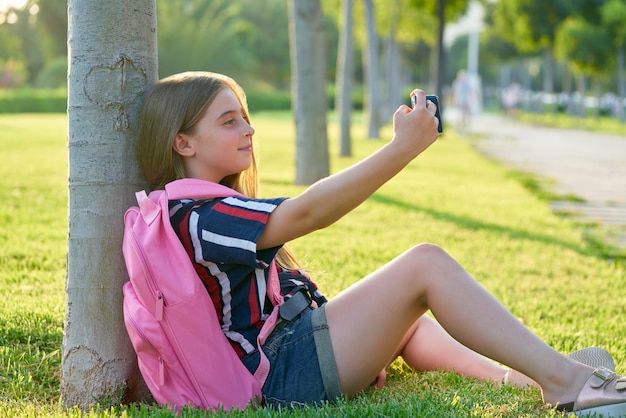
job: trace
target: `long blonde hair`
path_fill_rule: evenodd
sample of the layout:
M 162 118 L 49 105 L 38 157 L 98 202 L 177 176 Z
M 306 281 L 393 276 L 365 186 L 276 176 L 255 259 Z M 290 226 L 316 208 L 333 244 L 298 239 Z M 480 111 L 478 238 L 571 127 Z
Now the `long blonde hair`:
M 137 159 L 142 173 L 151 189 L 162 189 L 171 181 L 188 177 L 184 167 L 182 157 L 173 150 L 173 142 L 178 133 L 193 134 L 197 124 L 220 91 L 226 87 L 232 90 L 240 104 L 245 120 L 250 123 L 249 113 L 245 93 L 236 81 L 225 75 L 208 72 L 186 72 L 167 77 L 156 83 L 150 90 L 143 103 L 139 118 L 137 144 Z M 258 174 L 255 152 L 253 152 L 251 165 L 242 172 L 225 177 L 220 183 L 249 197 L 257 198 L 259 189 Z M 287 269 L 300 268 L 300 264 L 290 250 L 283 246 L 276 256 L 277 263 Z

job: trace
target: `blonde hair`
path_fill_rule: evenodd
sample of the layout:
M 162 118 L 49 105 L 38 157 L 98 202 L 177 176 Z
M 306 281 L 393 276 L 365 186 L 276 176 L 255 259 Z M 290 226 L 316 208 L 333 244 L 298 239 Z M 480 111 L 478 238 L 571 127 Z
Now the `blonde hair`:
M 167 77 L 156 83 L 150 90 L 143 103 L 139 118 L 137 142 L 137 157 L 140 169 L 151 189 L 163 189 L 168 182 L 187 177 L 182 158 L 173 148 L 174 139 L 178 133 L 193 134 L 198 123 L 219 92 L 226 87 L 232 90 L 240 104 L 245 120 L 250 123 L 248 108 L 245 93 L 236 81 L 225 75 L 208 72 L 186 72 Z M 258 197 L 259 186 L 256 157 L 253 151 L 251 165 L 245 171 L 225 177 L 220 183 L 252 198 Z M 278 264 L 287 269 L 299 268 L 300 264 L 290 250 L 283 246 L 276 256 Z

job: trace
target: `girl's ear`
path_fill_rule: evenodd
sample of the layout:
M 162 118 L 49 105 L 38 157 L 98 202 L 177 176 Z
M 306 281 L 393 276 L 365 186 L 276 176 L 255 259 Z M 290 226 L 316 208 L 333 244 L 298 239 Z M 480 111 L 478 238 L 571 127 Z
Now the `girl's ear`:
M 175 138 L 172 146 L 174 151 L 180 155 L 186 157 L 192 156 L 194 152 L 192 145 L 191 145 L 187 136 L 181 133 L 178 133 Z

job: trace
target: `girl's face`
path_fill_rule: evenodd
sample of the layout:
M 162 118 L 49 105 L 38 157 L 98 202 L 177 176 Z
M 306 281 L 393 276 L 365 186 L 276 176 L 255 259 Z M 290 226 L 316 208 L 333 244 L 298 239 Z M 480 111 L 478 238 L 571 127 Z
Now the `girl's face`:
M 184 157 L 186 171 L 190 177 L 197 178 L 218 183 L 227 176 L 241 172 L 248 168 L 252 161 L 252 137 L 255 131 L 252 127 L 244 118 L 243 110 L 233 91 L 228 88 L 223 88 L 216 96 L 196 126 L 194 134 L 178 134 L 174 142 L 174 150 Z

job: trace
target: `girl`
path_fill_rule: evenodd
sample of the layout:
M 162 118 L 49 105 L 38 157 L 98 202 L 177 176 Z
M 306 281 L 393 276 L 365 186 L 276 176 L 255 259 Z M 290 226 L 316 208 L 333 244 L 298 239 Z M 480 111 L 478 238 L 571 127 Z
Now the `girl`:
M 257 174 L 250 120 L 244 93 L 232 78 L 214 73 L 188 72 L 163 79 L 153 87 L 144 102 L 140 117 L 137 148 L 140 167 L 151 189 L 161 189 L 169 182 L 183 178 L 194 178 L 227 185 L 248 198 L 170 201 L 170 220 L 212 298 L 225 335 L 247 368 L 254 373 L 259 362 L 261 348 L 271 362 L 270 374 L 262 389 L 266 405 L 284 405 L 318 402 L 353 395 L 373 383 L 381 387 L 385 379 L 384 369 L 399 355 L 415 370 L 452 370 L 471 377 L 498 382 L 508 381 L 516 386 L 539 385 L 545 403 L 578 412 L 626 413 L 626 380 L 605 368 L 595 369 L 556 352 L 527 329 L 466 272 L 451 256 L 434 244 L 419 244 L 327 301 L 283 244 L 333 223 L 362 203 L 438 138 L 435 105 L 425 99 L 424 91 L 414 90 L 414 109 L 401 105 L 393 116 L 394 139 L 370 156 L 351 167 L 318 182 L 294 198 L 261 199 L 257 197 Z M 281 289 L 287 300 L 278 324 L 262 347 L 257 347 L 256 338 L 272 307 L 265 288 L 269 265 L 274 259 L 279 266 Z M 436 321 L 424 315 L 430 309 Z M 506 370 L 490 359 L 511 367 Z

